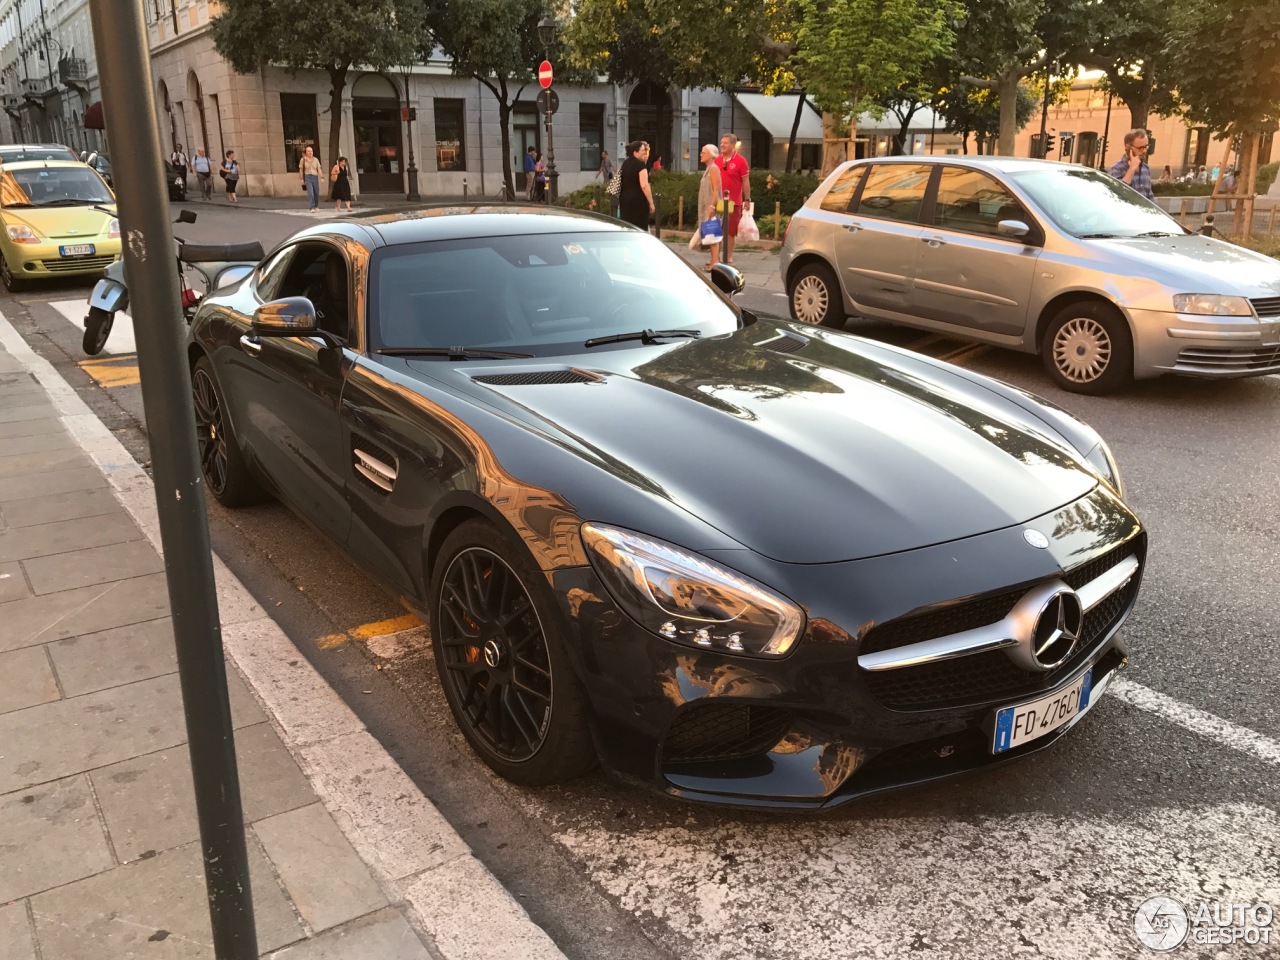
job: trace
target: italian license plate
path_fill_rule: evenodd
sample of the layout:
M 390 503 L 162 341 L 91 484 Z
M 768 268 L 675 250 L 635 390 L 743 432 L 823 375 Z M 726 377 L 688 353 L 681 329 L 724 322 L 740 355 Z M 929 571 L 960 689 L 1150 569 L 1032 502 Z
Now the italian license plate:
M 60 256 L 65 257 L 88 256 L 93 255 L 96 247 L 92 244 L 79 244 L 77 245 L 64 245 L 59 247 Z
M 1068 723 L 1088 708 L 1090 704 L 1092 670 L 1088 670 L 1069 686 L 1034 701 L 1002 709 L 997 713 L 992 749 L 993 754 L 1005 752 L 1050 733 Z

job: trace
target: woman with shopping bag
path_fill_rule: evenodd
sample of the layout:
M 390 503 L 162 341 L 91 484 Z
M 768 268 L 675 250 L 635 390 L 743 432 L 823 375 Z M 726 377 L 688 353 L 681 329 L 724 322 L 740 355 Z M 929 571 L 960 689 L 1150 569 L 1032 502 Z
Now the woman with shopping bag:
M 718 229 L 721 224 L 717 216 L 716 201 L 721 195 L 721 172 L 715 162 L 719 152 L 714 145 L 703 145 L 700 154 L 700 161 L 706 168 L 699 184 L 698 201 L 699 233 L 702 237 L 701 244 L 707 247 L 710 259 L 705 268 L 708 272 L 718 262 L 718 252 L 722 237 L 720 231 L 716 228 L 713 239 L 710 228 L 702 225 L 713 222 Z

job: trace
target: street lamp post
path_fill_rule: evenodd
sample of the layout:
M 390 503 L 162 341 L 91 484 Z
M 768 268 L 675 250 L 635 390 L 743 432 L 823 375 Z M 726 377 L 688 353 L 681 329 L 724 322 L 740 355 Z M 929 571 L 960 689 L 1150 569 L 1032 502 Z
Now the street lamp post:
M 558 198 L 558 173 L 555 166 L 553 132 L 553 113 L 549 86 L 547 90 L 545 121 L 548 141 L 547 177 L 550 202 L 555 203 Z M 546 58 L 549 62 L 558 37 L 558 22 L 552 17 L 547 17 L 538 23 L 538 34 L 546 53 Z
M 406 96 L 406 106 L 405 117 L 408 128 L 408 165 L 406 169 L 408 179 L 407 200 L 413 202 L 420 200 L 418 177 L 418 170 L 415 161 L 412 124 L 414 111 L 410 94 L 410 85 L 411 65 L 401 66 Z

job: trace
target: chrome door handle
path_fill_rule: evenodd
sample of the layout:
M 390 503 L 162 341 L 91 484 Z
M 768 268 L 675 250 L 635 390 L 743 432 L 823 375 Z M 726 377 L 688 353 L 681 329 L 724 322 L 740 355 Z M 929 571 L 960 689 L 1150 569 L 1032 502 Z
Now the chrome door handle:
M 861 229 L 861 224 L 855 223 L 848 223 L 844 225 L 844 229 L 849 232 L 854 233 Z
M 936 248 L 945 245 L 945 240 L 939 236 L 935 236 L 931 237 L 921 237 L 922 241 L 932 247 Z
M 256 356 L 260 355 L 262 349 L 262 345 L 259 339 L 248 334 L 241 336 L 239 340 L 240 345 L 243 351 L 252 356 Z

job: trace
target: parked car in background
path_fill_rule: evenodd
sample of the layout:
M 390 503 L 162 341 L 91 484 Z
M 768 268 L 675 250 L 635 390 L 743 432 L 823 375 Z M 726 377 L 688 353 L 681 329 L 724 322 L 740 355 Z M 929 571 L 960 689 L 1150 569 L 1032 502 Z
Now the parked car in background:
M 1280 372 L 1280 262 L 1223 241 L 1192 234 L 1157 206 L 1108 174 L 1081 166 L 1007 157 L 903 157 L 847 162 L 832 173 L 791 220 L 780 258 L 793 318 L 809 323 L 842 328 L 848 315 L 860 315 L 1039 354 L 1051 379 L 1064 390 L 1099 394 L 1117 390 L 1132 380 L 1169 373 L 1208 378 L 1250 377 Z
M 109 186 L 114 187 L 111 170 L 111 164 L 107 156 L 94 152 L 90 152 L 83 155 L 83 161 L 96 170 Z
M 72 275 L 96 275 L 121 255 L 120 225 L 114 211 L 115 196 L 97 172 L 78 160 L 26 160 L 0 163 L 0 279 L 10 292 L 24 288 L 32 281 Z
M 14 144 L 0 146 L 0 163 L 24 160 L 67 160 L 76 161 L 81 159 L 71 148 L 57 144 Z
M 1135 603 L 1146 555 L 1146 532 L 1127 506 L 1114 460 L 1097 432 L 1060 410 L 982 376 L 873 341 L 742 311 L 722 293 L 741 288 L 741 274 L 718 264 L 709 280 L 656 238 L 610 218 L 533 206 L 454 206 L 313 225 L 284 240 L 243 283 L 210 293 L 195 313 L 187 346 L 205 487 L 225 506 L 245 505 L 270 490 L 429 619 L 440 683 L 455 720 L 478 755 L 502 776 L 528 785 L 564 781 L 600 763 L 618 775 L 675 797 L 742 806 L 812 809 L 1021 757 L 1055 741 L 1084 716 L 1128 657 L 1119 629 Z

